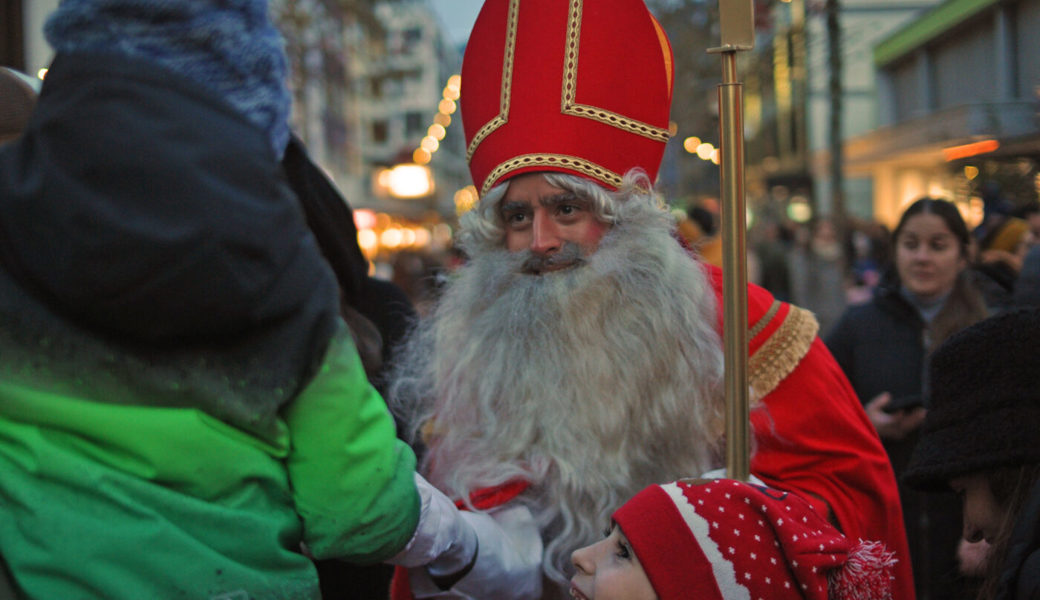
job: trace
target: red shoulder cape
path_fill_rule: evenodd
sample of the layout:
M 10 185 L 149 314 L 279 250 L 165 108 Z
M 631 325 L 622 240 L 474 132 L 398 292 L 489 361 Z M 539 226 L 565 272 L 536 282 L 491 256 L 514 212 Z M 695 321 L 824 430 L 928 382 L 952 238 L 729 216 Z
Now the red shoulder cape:
M 888 457 L 847 378 L 816 333 L 818 326 L 810 313 L 792 305 L 775 300 L 769 292 L 757 286 L 748 285 L 749 379 L 759 403 L 754 401 L 750 420 L 755 439 L 750 470 L 769 485 L 799 494 L 823 514 L 827 513 L 848 538 L 883 541 L 899 560 L 895 566 L 894 599 L 914 599 L 913 577 L 896 481 Z M 705 264 L 719 303 L 719 332 L 722 326 L 722 274 L 719 268 Z

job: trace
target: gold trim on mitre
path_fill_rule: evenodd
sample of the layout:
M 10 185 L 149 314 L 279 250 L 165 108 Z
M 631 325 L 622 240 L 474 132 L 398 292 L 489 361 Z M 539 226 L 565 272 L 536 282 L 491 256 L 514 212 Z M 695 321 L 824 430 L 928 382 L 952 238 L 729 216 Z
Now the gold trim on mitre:
M 794 371 L 800 361 L 808 352 L 818 332 L 819 326 L 815 316 L 809 311 L 790 304 L 790 309 L 779 327 L 749 359 L 748 368 L 750 384 L 755 402 L 759 401 L 777 387 L 781 381 Z M 766 314 L 750 331 L 752 337 L 763 330 L 779 310 L 782 303 L 774 299 L 774 303 Z
M 505 40 L 500 99 L 499 113 L 479 129 L 471 141 L 467 149 L 466 157 L 467 163 L 471 160 L 476 149 L 483 140 L 494 131 L 507 123 L 510 108 L 511 86 L 514 62 L 517 32 L 518 15 L 520 0 L 510 0 L 509 10 L 507 20 L 507 34 Z
M 583 0 L 571 0 L 568 19 L 566 50 L 564 56 L 564 72 L 561 97 L 561 112 L 566 115 L 587 118 L 645 137 L 658 141 L 667 142 L 670 136 L 668 131 L 599 107 L 581 104 L 575 101 L 577 83 L 578 57 L 580 41 Z
M 616 188 L 620 188 L 623 180 L 621 175 L 604 168 L 588 160 L 574 156 L 558 154 L 525 154 L 510 159 L 496 166 L 486 177 L 480 193 L 481 197 L 486 195 L 498 177 L 516 169 L 537 166 L 564 167 L 579 172 Z

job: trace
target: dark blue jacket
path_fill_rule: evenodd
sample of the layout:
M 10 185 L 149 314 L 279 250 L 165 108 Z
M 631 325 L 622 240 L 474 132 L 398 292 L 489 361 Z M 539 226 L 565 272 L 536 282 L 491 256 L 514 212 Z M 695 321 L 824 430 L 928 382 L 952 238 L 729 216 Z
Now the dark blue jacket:
M 883 392 L 890 392 L 893 402 L 912 397 L 928 402 L 927 355 L 925 343 L 925 324 L 917 309 L 900 293 L 898 284 L 890 272 L 879 285 L 870 303 L 848 307 L 824 340 L 864 405 Z M 969 597 L 965 583 L 956 577 L 955 550 L 961 535 L 960 503 L 952 493 L 924 494 L 900 485 L 900 493 L 918 595 L 951 600 Z M 902 476 L 919 436 L 916 430 L 901 440 L 882 439 L 897 479 Z
M 924 334 L 925 325 L 918 312 L 900 293 L 896 285 L 887 282 L 878 287 L 872 300 L 866 304 L 850 306 L 825 338 L 825 343 L 845 373 L 860 399 L 865 404 L 882 392 L 890 392 L 894 400 L 909 395 L 920 395 L 924 392 L 925 356 Z
M 1004 571 L 1001 577 L 1001 586 L 997 593 L 997 600 L 1040 600 L 1040 480 L 1033 484 L 1030 495 L 1022 507 L 1017 519 L 1009 544 L 1007 557 L 1003 567 Z

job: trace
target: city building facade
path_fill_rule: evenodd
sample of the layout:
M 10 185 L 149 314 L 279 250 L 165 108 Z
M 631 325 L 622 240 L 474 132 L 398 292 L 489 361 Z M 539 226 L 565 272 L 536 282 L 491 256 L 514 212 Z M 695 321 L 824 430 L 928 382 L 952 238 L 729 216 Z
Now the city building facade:
M 878 76 L 879 127 L 846 140 L 847 172 L 872 181 L 872 205 L 879 218 L 891 222 L 908 202 L 924 194 L 945 197 L 959 203 L 970 221 L 980 218 L 979 186 L 986 181 L 1000 181 L 1011 200 L 1020 203 L 1037 201 L 1037 167 L 1040 153 L 1040 47 L 1033 38 L 1040 27 L 1040 0 L 948 0 L 880 41 L 870 53 Z
M 438 117 L 444 106 L 448 81 L 458 72 L 461 62 L 460 51 L 445 38 L 442 27 L 426 0 L 388 0 L 366 3 L 353 12 L 331 11 L 330 3 L 319 0 L 273 0 L 272 9 L 287 38 L 287 50 L 292 63 L 294 100 L 293 128 L 354 207 L 389 212 L 418 220 L 430 211 L 448 218 L 454 213 L 454 193 L 467 184 L 461 128 L 454 114 Z M 415 162 L 417 150 L 437 123 L 434 151 L 420 158 L 429 175 L 430 190 L 403 195 L 387 187 L 379 174 L 397 165 Z M 456 76 L 452 104 L 459 96 Z
M 832 128 L 838 123 L 837 140 L 844 140 L 868 133 L 881 125 L 877 80 L 871 53 L 877 43 L 937 4 L 939 0 L 813 0 L 765 1 L 756 2 L 757 42 L 753 52 L 742 58 L 746 75 L 745 126 L 747 137 L 749 199 L 753 206 L 782 218 L 790 216 L 799 221 L 832 216 L 837 210 L 854 218 L 869 219 L 873 217 L 873 189 L 868 175 L 842 170 L 841 207 L 836 206 L 837 196 L 834 181 Z M 828 26 L 828 11 L 835 11 L 838 39 L 833 41 Z M 830 59 L 836 43 L 840 61 Z

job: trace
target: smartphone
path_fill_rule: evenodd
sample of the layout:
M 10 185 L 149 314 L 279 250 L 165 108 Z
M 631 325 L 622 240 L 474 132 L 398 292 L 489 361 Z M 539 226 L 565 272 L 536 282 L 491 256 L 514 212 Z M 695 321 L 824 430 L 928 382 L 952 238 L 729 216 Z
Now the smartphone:
M 882 409 L 888 413 L 895 413 L 901 411 L 909 411 L 919 407 L 923 406 L 923 399 L 919 393 L 914 395 L 907 395 L 894 398 Z

